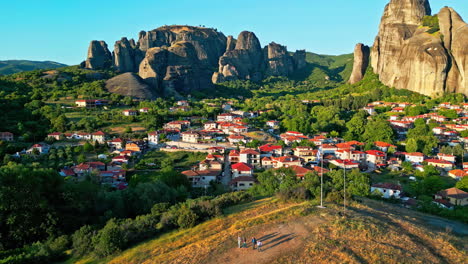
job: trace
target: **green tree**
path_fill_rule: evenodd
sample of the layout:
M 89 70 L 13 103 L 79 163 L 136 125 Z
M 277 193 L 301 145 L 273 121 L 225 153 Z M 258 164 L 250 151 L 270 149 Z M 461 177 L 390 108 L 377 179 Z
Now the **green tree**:
M 358 111 L 353 117 L 350 121 L 346 123 L 347 132 L 346 133 L 344 137 L 346 141 L 356 140 L 360 141 L 364 132 L 365 132 L 365 127 L 367 123 L 367 113 L 363 111 Z
M 83 150 L 88 153 L 93 151 L 94 149 L 93 145 L 88 142 L 86 142 L 83 146 Z
M 456 183 L 456 188 L 460 189 L 466 192 L 468 192 L 468 177 L 466 176 L 461 179 L 461 180 Z
M 107 223 L 104 228 L 100 230 L 96 236 L 93 239 L 94 248 L 93 253 L 100 257 L 104 257 L 120 252 L 124 247 L 126 243 L 126 239 L 120 227 L 115 219 L 110 219 Z
M 411 138 L 407 140 L 407 142 L 405 147 L 407 152 L 411 153 L 413 152 L 417 152 L 418 150 L 418 144 L 416 140 L 417 139 Z
M 377 118 L 368 122 L 366 126 L 365 127 L 365 131 L 363 135 L 362 134 L 362 139 L 367 142 L 371 142 L 380 141 L 391 143 L 393 140 L 394 133 L 392 128 L 387 120 L 378 118 Z
M 55 232 L 58 224 L 58 213 L 57 208 L 63 205 L 63 200 L 61 194 L 61 190 L 63 186 L 63 181 L 56 171 L 49 169 L 33 169 L 12 163 L 0 168 L 0 220 L 0 247 L 4 248 L 21 247 L 22 245 L 42 240 L 46 238 L 51 234 Z

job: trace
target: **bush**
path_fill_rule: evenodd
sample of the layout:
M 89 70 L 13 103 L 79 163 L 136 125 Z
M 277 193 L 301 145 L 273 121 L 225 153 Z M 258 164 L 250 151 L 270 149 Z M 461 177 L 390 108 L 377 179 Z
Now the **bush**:
M 73 254 L 76 256 L 82 256 L 90 252 L 91 252 L 92 248 L 93 248 L 92 241 L 94 234 L 94 230 L 89 226 L 87 225 L 82 227 L 78 230 L 72 235 L 72 240 Z
M 429 27 L 428 33 L 432 34 L 436 32 L 440 31 L 440 29 L 439 20 L 437 15 L 433 15 L 435 16 L 424 16 L 423 21 L 423 26 Z
M 196 225 L 197 224 L 198 216 L 198 215 L 194 213 L 191 209 L 185 206 L 184 206 L 179 209 L 179 215 L 177 219 L 177 223 L 179 227 L 184 228 L 190 228 Z
M 63 236 L 56 238 L 52 238 L 45 242 L 37 242 L 29 246 L 12 250 L 4 251 L 0 252 L 0 264 L 44 264 L 58 261 L 63 260 L 65 256 L 64 252 L 68 248 L 69 244 L 69 240 L 67 236 Z
M 97 256 L 102 257 L 108 256 L 119 252 L 124 248 L 126 244 L 126 240 L 124 234 L 115 219 L 110 219 L 107 223 L 105 227 L 99 231 L 97 235 L 93 237 L 94 252 Z
M 309 190 L 304 187 L 298 187 L 290 189 L 285 189 L 278 192 L 277 195 L 280 199 L 286 200 L 301 201 L 310 199 L 312 196 Z

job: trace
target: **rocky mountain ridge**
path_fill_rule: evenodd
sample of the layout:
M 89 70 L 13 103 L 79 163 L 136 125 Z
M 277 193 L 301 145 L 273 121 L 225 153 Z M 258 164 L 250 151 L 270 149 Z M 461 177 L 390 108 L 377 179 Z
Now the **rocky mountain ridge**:
M 370 55 L 372 68 L 379 76 L 380 81 L 386 85 L 401 89 L 406 89 L 430 96 L 439 96 L 445 93 L 462 93 L 468 96 L 468 26 L 453 8 L 445 7 L 436 15 L 431 17 L 431 8 L 428 0 L 392 0 L 385 8 L 377 35 Z M 356 56 L 355 67 L 355 72 L 359 73 L 358 67 L 369 58 Z M 351 81 L 359 81 L 361 77 Z
M 303 68 L 306 64 L 305 58 L 306 54 L 304 50 L 298 51 L 291 56 L 286 47 L 273 42 L 262 48 L 258 39 L 253 32 L 244 31 L 240 33 L 237 39 L 231 36 L 227 37 L 222 33 L 210 28 L 187 26 L 164 26 L 154 30 L 140 32 L 138 41 L 131 39 L 123 38 L 115 43 L 113 52 L 109 51 L 107 44 L 103 41 L 92 41 L 89 46 L 87 60 L 82 63 L 82 67 L 90 69 L 113 69 L 121 73 L 131 72 L 136 73 L 160 95 L 176 95 L 211 87 L 215 83 L 234 80 L 248 80 L 259 81 L 268 76 L 288 76 L 296 70 Z M 121 79 L 130 78 L 129 74 Z

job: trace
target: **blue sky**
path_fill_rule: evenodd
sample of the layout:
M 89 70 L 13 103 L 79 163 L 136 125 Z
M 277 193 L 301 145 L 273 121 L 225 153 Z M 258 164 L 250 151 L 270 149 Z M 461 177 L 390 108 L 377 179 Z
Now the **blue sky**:
M 106 41 L 112 50 L 115 41 L 124 36 L 135 39 L 140 30 L 150 30 L 163 25 L 184 24 L 214 27 L 226 34 L 237 36 L 243 29 L 255 32 L 263 46 L 272 41 L 288 46 L 289 50 L 301 49 L 322 54 L 342 54 L 352 52 L 355 44 L 359 42 L 371 45 L 378 30 L 378 26 L 384 7 L 390 0 L 233 0 L 139 0 L 135 1 L 117 0 L 3 0 L 0 21 L 0 60 L 12 59 L 51 60 L 68 64 L 77 64 L 85 59 L 89 41 L 94 39 Z M 438 12 L 442 6 L 452 6 L 464 17 L 468 19 L 468 2 L 464 0 L 431 0 L 432 12 Z

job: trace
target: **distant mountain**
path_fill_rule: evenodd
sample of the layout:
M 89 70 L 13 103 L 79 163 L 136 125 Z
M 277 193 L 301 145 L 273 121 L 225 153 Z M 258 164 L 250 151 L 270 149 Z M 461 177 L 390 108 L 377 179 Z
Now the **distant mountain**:
M 38 69 L 53 69 L 67 66 L 66 64 L 62 64 L 57 62 L 49 61 L 39 61 L 17 60 L 7 60 L 5 61 L 0 61 L 0 75 L 5 75 L 26 71 L 30 71 Z

